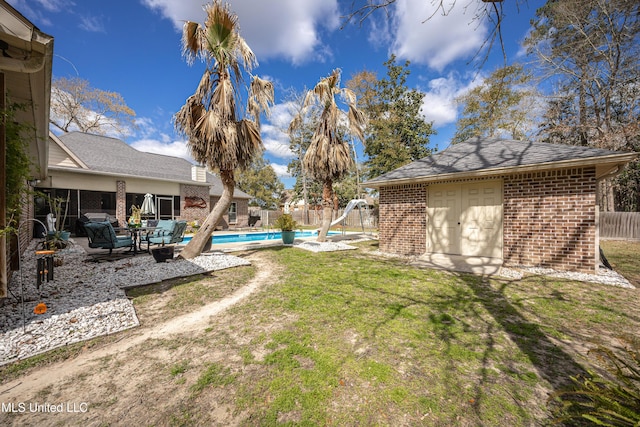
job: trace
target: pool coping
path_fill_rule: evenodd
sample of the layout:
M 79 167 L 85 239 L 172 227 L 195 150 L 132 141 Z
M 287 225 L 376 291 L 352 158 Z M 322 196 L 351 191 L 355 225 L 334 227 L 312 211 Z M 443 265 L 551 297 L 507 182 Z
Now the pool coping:
M 317 239 L 317 236 L 297 237 L 292 244 L 284 244 L 281 239 L 277 239 L 245 242 L 230 242 L 213 244 L 209 252 L 228 252 L 243 251 L 262 248 L 284 246 L 290 247 L 302 242 Z M 364 236 L 371 238 L 373 234 L 358 232 L 346 232 L 327 236 L 327 241 L 355 240 Z M 248 231 L 226 230 L 224 231 L 217 231 L 213 233 L 214 240 L 216 235 L 243 234 L 254 232 L 264 233 L 267 231 L 256 230 Z M 179 243 L 176 247 L 178 250 L 186 246 Z M 310 230 L 301 230 L 304 231 L 312 231 Z

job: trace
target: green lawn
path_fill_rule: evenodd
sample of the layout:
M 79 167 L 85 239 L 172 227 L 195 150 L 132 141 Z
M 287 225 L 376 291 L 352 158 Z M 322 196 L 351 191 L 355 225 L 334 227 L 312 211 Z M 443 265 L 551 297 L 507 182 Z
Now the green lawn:
M 100 371 L 119 372 L 125 365 L 137 373 L 122 380 L 136 386 L 126 395 L 116 375 L 109 386 L 120 391 L 115 400 L 112 392 L 95 392 L 91 399 L 91 415 L 106 425 L 118 425 L 124 412 L 135 424 L 185 426 L 196 425 L 397 426 L 537 426 L 551 423 L 550 395 L 573 385 L 572 377 L 600 367 L 588 351 L 600 345 L 619 351 L 622 342 L 636 336 L 640 328 L 639 290 L 530 275 L 521 280 L 486 279 L 471 275 L 415 268 L 402 260 L 376 255 L 377 242 L 363 242 L 356 251 L 314 253 L 291 247 L 259 249 L 261 263 L 217 272 L 213 276 L 185 279 L 136 291 L 134 300 L 144 328 L 197 309 L 240 288 L 267 264 L 274 272 L 267 286 L 215 318 L 202 331 L 151 340 L 105 361 Z M 640 243 L 603 242 L 603 248 L 610 262 L 638 286 Z M 53 352 L 1 369 L 0 377 L 14 378 L 51 361 L 63 359 L 65 352 Z M 96 341 L 105 345 L 141 332 L 135 330 L 81 344 L 90 348 Z M 66 399 L 69 389 L 62 386 L 42 391 Z M 81 373 L 89 385 L 98 371 Z M 71 359 L 80 350 L 72 345 L 65 353 Z M 64 421 L 75 422 L 71 415 Z
M 547 395 L 571 384 L 570 376 L 583 373 L 590 360 L 575 351 L 613 342 L 617 337 L 640 330 L 637 291 L 608 286 L 537 277 L 516 281 L 483 279 L 476 276 L 416 269 L 398 260 L 377 258 L 365 255 L 374 245 L 366 242 L 360 252 L 315 254 L 289 248 L 269 251 L 287 272 L 280 282 L 251 303 L 232 310 L 235 325 L 250 316 L 253 324 L 242 333 L 249 341 L 237 349 L 241 362 L 225 366 L 238 375 L 227 385 L 229 401 L 239 413 L 250 413 L 248 425 L 272 425 L 289 422 L 296 425 L 535 425 L 548 418 Z M 287 319 L 274 327 L 273 313 Z M 619 253 L 611 251 L 610 258 L 617 262 Z

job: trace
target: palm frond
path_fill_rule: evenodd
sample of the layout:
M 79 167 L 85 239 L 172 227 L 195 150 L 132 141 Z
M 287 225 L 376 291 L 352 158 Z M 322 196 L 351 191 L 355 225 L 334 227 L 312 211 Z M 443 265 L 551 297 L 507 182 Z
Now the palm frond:
M 348 88 L 342 88 L 341 91 L 342 98 L 344 99 L 347 104 L 355 106 L 356 102 L 356 96 L 355 92 Z
M 305 111 L 311 106 L 316 104 L 319 100 L 316 94 L 315 90 L 309 90 L 305 95 L 304 100 L 302 106 L 302 110 Z
M 294 133 L 299 129 L 301 128 L 303 121 L 302 112 L 300 113 L 295 115 L 292 119 L 290 123 L 287 131 L 290 135 Z
M 367 117 L 365 113 L 354 106 L 349 104 L 348 120 L 349 124 L 349 131 L 364 143 L 365 139 L 364 134 L 364 130 L 366 126 L 367 121 Z
M 182 37 L 183 55 L 189 64 L 193 64 L 201 49 L 201 41 L 200 36 L 201 30 L 200 25 L 194 22 L 188 21 L 184 23 Z
M 215 109 L 220 116 L 225 119 L 235 121 L 236 119 L 236 103 L 235 90 L 232 82 L 227 75 L 226 77 L 220 77 L 217 85 L 214 89 L 211 100 L 211 104 L 208 108 Z
M 274 102 L 274 88 L 272 82 L 255 76 L 252 79 L 249 91 L 249 106 L 247 110 L 248 114 L 252 117 L 259 126 L 260 122 L 260 115 L 262 111 L 268 116 L 270 113 L 270 107 Z
M 194 95 L 202 104 L 205 100 L 209 98 L 210 90 L 214 83 L 211 79 L 212 79 L 212 72 L 208 67 L 204 72 L 199 83 Z
M 256 123 L 250 120 L 244 119 L 237 123 L 237 130 L 238 138 L 237 151 L 238 167 L 243 170 L 249 167 L 254 158 L 262 152 L 264 148 L 259 127 Z
M 211 4 L 205 6 L 206 17 L 204 27 L 190 22 L 186 23 L 183 30 L 183 46 L 186 56 L 192 61 L 198 55 L 207 61 L 207 69 L 203 74 L 194 95 L 188 98 L 184 105 L 174 117 L 174 122 L 177 129 L 188 138 L 188 145 L 194 159 L 213 170 L 228 171 L 246 167 L 263 147 L 259 129 L 259 119 L 262 112 L 268 113 L 270 105 L 274 102 L 273 86 L 271 82 L 253 77 L 250 85 L 246 115 L 252 119 L 238 120 L 240 112 L 237 106 L 239 84 L 242 80 L 243 72 L 249 72 L 257 63 L 254 54 L 239 32 L 237 15 L 231 12 L 229 5 L 221 0 L 213 0 Z
M 204 108 L 195 95 L 193 95 L 188 98 L 184 104 L 174 117 L 174 121 L 176 130 L 187 137 L 191 137 L 192 132 L 195 128 L 197 123 L 204 112 Z
M 210 51 L 214 52 L 233 51 L 237 40 L 236 36 L 237 16 L 230 11 L 228 4 L 223 5 L 220 1 L 216 0 L 211 4 L 207 5 L 205 9 L 207 16 L 205 23 L 207 47 Z
M 323 182 L 335 181 L 340 178 L 352 168 L 351 148 L 349 143 L 345 141 L 341 132 L 346 117 L 349 124 L 347 132 L 364 141 L 364 129 L 366 122 L 366 115 L 356 108 L 356 97 L 354 91 L 339 88 L 341 69 L 336 69 L 328 76 L 320 79 L 316 86 L 306 94 L 303 106 L 303 111 L 293 119 L 289 127 L 290 132 L 296 129 L 307 109 L 313 105 L 318 105 L 320 109 L 318 124 L 303 160 L 304 167 L 314 178 Z M 336 101 L 337 95 L 341 95 L 348 105 L 348 114 L 341 111 Z
M 333 70 L 331 74 L 325 79 L 327 79 L 327 83 L 331 88 L 335 88 L 339 87 L 340 81 L 341 69 L 338 68 Z
M 255 55 L 244 39 L 244 38 L 240 37 L 237 44 L 237 51 L 239 56 L 242 60 L 246 71 L 251 72 L 254 67 L 258 65 L 257 59 Z

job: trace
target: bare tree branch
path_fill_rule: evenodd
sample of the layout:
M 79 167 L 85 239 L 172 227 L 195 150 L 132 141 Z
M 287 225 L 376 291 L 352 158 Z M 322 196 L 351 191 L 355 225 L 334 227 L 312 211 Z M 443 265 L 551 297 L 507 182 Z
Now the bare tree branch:
M 481 68 L 486 62 L 494 46 L 496 40 L 498 40 L 505 65 L 507 64 L 507 57 L 502 30 L 502 23 L 505 16 L 502 0 L 471 0 L 465 5 L 458 4 L 459 0 L 454 0 L 450 3 L 444 0 L 423 0 L 430 1 L 434 7 L 434 11 L 422 21 L 426 23 L 438 13 L 447 16 L 452 11 L 454 7 L 467 7 L 473 3 L 484 3 L 480 6 L 479 13 L 472 19 L 482 22 L 488 19 L 492 24 L 492 28 L 485 41 L 475 54 L 473 60 L 480 57 L 481 52 L 485 52 L 479 62 Z M 389 19 L 392 15 L 390 8 L 397 0 L 352 0 L 350 11 L 347 15 L 342 16 L 343 22 L 341 28 L 344 29 L 349 23 L 356 22 L 362 26 L 366 20 L 378 11 L 384 11 Z M 521 4 L 525 4 L 528 0 L 514 0 L 518 11 Z

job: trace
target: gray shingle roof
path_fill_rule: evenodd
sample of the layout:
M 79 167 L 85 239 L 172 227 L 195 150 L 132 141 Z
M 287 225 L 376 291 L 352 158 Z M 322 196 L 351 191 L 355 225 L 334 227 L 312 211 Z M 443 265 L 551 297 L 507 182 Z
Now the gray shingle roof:
M 391 181 L 415 179 L 424 179 L 441 175 L 474 173 L 487 170 L 549 164 L 574 160 L 594 159 L 605 156 L 625 154 L 621 152 L 577 146 L 561 145 L 537 142 L 483 138 L 476 138 L 453 145 L 442 151 L 416 161 L 389 172 L 364 183 L 366 185 L 377 186 Z
M 72 151 L 91 171 L 128 176 L 167 180 L 186 183 L 200 184 L 192 180 L 192 163 L 182 158 L 138 151 L 121 140 L 109 137 L 78 132 L 70 132 L 58 137 L 68 149 Z M 219 196 L 222 192 L 222 185 L 220 179 L 214 175 L 207 172 L 207 182 L 211 187 L 210 194 Z M 252 198 L 249 195 L 236 188 L 234 192 L 234 198 Z

